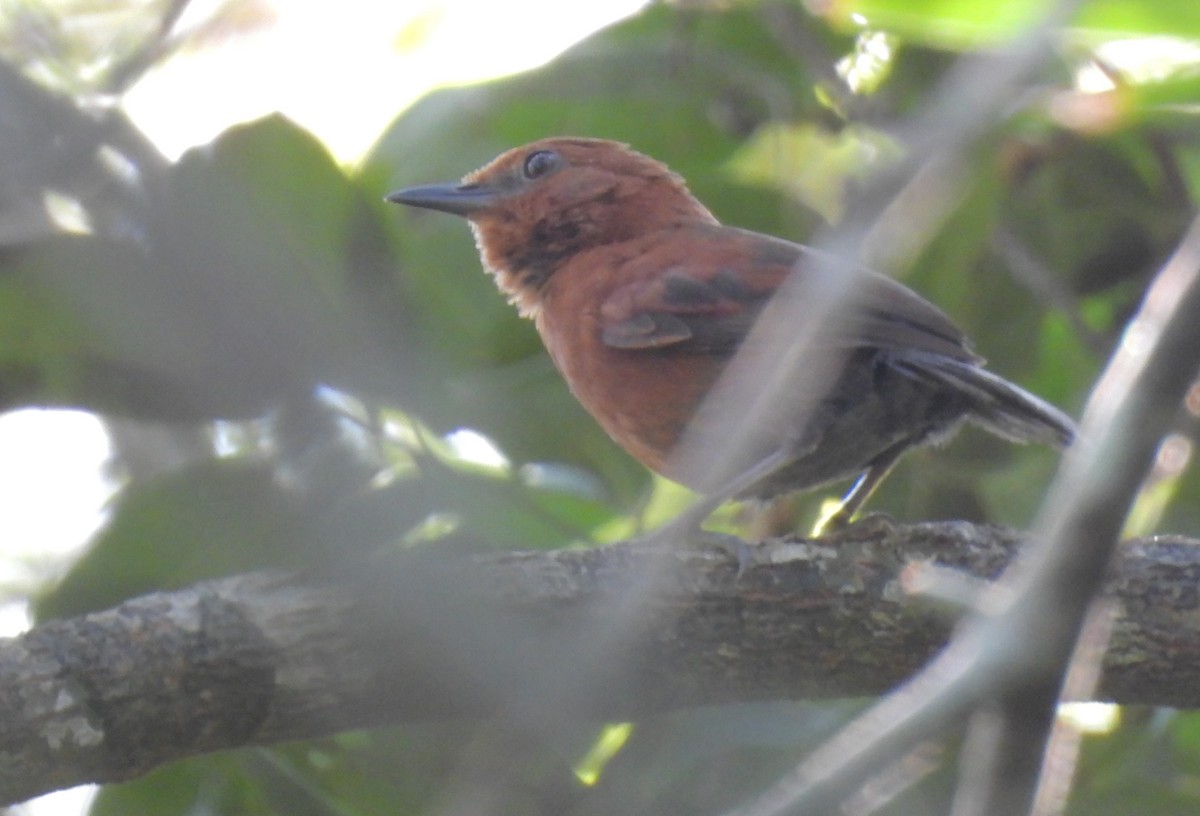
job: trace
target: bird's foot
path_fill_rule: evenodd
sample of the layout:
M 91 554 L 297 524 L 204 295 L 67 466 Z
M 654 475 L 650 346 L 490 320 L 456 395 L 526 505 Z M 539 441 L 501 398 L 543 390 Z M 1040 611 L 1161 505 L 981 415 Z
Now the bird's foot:
M 848 513 L 844 504 L 840 503 L 822 515 L 812 529 L 811 536 L 815 538 L 822 538 L 841 533 L 853 528 L 858 533 L 863 533 L 869 536 L 890 534 L 894 532 L 897 526 L 894 518 L 888 514 L 880 512 L 873 512 L 856 517 L 852 512 Z
M 826 502 L 822 507 L 822 512 L 810 532 L 810 536 L 814 538 L 822 538 L 841 531 L 849 527 L 853 519 L 854 508 L 848 508 L 846 502 Z
M 722 550 L 737 563 L 736 579 L 740 580 L 743 576 L 755 563 L 762 546 L 760 542 L 753 542 L 745 540 L 733 535 L 705 532 L 706 543 Z
M 672 548 L 687 547 L 699 549 L 704 548 L 721 551 L 722 557 L 734 560 L 737 564 L 737 575 L 739 579 L 753 564 L 759 548 L 757 543 L 747 541 L 735 535 L 710 531 L 702 528 L 696 518 L 685 513 L 642 536 L 637 539 L 638 543 L 646 547 L 667 549 Z
M 898 523 L 894 517 L 884 512 L 870 512 L 853 518 L 849 524 L 838 531 L 843 533 L 852 534 L 856 538 L 882 538 L 892 535 L 897 531 Z

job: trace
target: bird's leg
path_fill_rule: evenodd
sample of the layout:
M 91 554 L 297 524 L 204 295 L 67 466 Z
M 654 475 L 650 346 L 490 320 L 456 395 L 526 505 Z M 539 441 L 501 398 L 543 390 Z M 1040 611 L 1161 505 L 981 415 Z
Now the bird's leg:
M 910 440 L 904 440 L 876 456 L 842 499 L 837 508 L 821 517 L 814 526 L 811 534 L 816 538 L 847 528 L 854 516 L 875 491 L 894 466 L 900 457 L 912 444 Z

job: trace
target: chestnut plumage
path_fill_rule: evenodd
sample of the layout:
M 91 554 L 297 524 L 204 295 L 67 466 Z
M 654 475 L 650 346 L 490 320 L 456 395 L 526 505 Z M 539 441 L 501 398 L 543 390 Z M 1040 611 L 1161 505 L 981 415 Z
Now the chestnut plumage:
M 699 474 L 683 472 L 671 455 L 698 406 L 741 345 L 769 298 L 790 275 L 834 274 L 826 264 L 807 263 L 813 250 L 784 240 L 720 224 L 666 165 L 609 140 L 559 137 L 512 149 L 457 183 L 406 188 L 388 196 L 388 201 L 465 216 L 471 224 L 484 266 L 522 315 L 533 319 L 547 349 L 575 395 L 617 443 L 652 470 L 692 488 L 703 485 Z M 898 457 L 909 448 L 944 439 L 966 420 L 1008 439 L 1068 446 L 1074 435 L 1073 422 L 1056 408 L 984 368 L 960 330 L 936 307 L 889 277 L 863 270 L 859 275 L 851 314 L 821 342 L 845 355 L 839 374 L 804 426 L 774 450 L 753 452 L 778 464 L 740 494 L 762 498 L 860 476 L 835 521 L 847 522 Z

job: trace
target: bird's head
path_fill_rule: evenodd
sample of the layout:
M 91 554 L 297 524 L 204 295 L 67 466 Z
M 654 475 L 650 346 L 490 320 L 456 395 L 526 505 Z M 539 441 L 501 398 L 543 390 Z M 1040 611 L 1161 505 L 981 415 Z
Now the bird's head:
M 484 267 L 496 277 L 499 286 L 526 316 L 535 313 L 542 289 L 565 260 L 589 249 L 628 241 L 652 232 L 700 222 L 715 223 L 715 218 L 688 190 L 683 180 L 661 163 L 610 140 L 558 137 L 538 141 L 506 152 L 488 164 L 464 177 L 461 183 L 438 184 L 405 188 L 387 196 L 388 201 L 465 216 L 471 222 Z

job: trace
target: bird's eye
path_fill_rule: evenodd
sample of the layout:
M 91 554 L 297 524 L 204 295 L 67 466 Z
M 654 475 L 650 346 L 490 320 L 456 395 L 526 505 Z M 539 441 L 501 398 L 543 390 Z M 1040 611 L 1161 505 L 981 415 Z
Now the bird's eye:
M 540 150 L 527 155 L 523 167 L 523 173 L 526 179 L 535 179 L 548 173 L 559 165 L 560 159 L 557 153 L 547 150 Z

